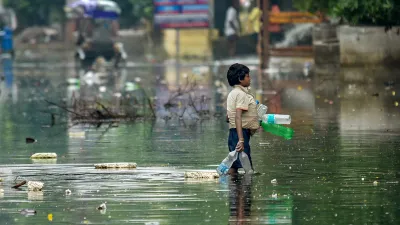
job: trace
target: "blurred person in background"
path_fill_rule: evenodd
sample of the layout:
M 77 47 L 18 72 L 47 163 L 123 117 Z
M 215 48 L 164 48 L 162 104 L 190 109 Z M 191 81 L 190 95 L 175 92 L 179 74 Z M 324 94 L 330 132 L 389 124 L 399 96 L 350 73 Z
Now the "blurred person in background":
M 250 7 L 251 9 L 247 21 L 247 31 L 252 34 L 252 36 L 256 41 L 258 44 L 258 38 L 259 34 L 262 24 L 262 9 L 261 11 L 262 6 L 261 4 L 258 8 L 257 0 L 253 0 Z M 280 24 L 276 24 L 270 23 L 268 29 L 270 33 L 270 41 L 271 43 L 276 41 L 280 39 L 282 35 L 280 34 L 281 30 Z M 279 13 L 280 9 L 277 1 L 271 1 L 271 13 Z M 257 51 L 259 51 L 259 47 L 257 47 Z M 262 0 L 261 3 L 262 5 Z
M 10 53 L 13 57 L 14 52 L 13 51 L 13 31 L 11 27 L 6 24 L 2 18 L 0 18 L 0 34 L 1 46 L 0 53 Z
M 232 0 L 232 4 L 227 10 L 225 19 L 224 30 L 225 35 L 228 41 L 228 52 L 230 57 L 234 56 L 236 51 L 236 43 L 238 39 L 240 32 L 240 25 L 239 14 L 240 4 L 239 0 Z
M 247 32 L 251 34 L 252 38 L 253 39 L 254 39 L 257 44 L 257 50 L 258 54 L 260 51 L 260 47 L 258 43 L 258 36 L 261 28 L 262 22 L 261 24 L 262 15 L 262 11 L 258 6 L 257 1 L 259 0 L 253 0 L 251 3 L 250 8 L 251 10 L 249 14 L 247 19 L 247 23 L 246 28 L 247 26 Z
M 140 24 L 141 24 L 145 32 L 148 48 L 151 49 L 154 45 L 154 43 L 152 37 L 153 25 L 149 19 L 142 17 L 140 20 Z

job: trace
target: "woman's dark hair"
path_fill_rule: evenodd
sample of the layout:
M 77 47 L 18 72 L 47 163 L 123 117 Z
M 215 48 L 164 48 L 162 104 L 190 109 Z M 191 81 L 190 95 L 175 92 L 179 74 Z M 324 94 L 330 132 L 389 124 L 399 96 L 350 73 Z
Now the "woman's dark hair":
M 235 85 L 240 84 L 240 80 L 242 80 L 245 78 L 246 74 L 249 74 L 250 70 L 247 66 L 241 64 L 235 63 L 229 67 L 227 74 L 227 79 L 230 86 L 234 86 Z

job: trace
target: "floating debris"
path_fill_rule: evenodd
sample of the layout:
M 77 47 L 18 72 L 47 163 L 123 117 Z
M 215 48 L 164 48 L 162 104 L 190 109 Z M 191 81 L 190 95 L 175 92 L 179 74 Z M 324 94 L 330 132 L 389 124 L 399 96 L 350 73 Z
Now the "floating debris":
M 29 137 L 26 138 L 26 143 L 29 143 L 27 144 L 32 143 L 34 143 L 38 141 L 33 138 Z
M 28 184 L 28 190 L 31 191 L 41 191 L 43 189 L 44 183 L 36 181 L 28 181 L 27 186 Z
M 66 191 L 65 189 L 65 194 L 67 195 L 71 195 L 72 194 L 71 190 L 67 189 Z
M 80 80 L 76 78 L 68 78 L 67 81 L 68 84 L 71 85 L 79 85 L 80 84 Z
M 53 214 L 49 213 L 51 214 L 48 214 L 47 219 L 48 217 L 48 221 L 53 221 Z
M 135 163 L 102 163 L 98 164 L 94 164 L 95 168 L 98 169 L 106 169 L 123 168 L 136 168 L 137 166 L 137 164 Z
M 100 92 L 106 92 L 107 89 L 106 86 L 100 86 L 99 89 Z
M 260 146 L 264 146 L 269 145 L 271 144 L 268 142 L 264 142 L 266 143 L 259 143 Z
M 384 82 L 385 89 L 388 90 L 392 88 L 394 88 L 392 87 L 396 84 L 395 83 L 394 81 L 388 81 Z
M 215 179 L 219 178 L 219 174 L 215 171 L 186 171 L 184 174 L 184 178 L 202 179 Z
M 0 189 L 0 193 L 4 193 L 4 189 Z
M 378 184 L 378 181 L 374 181 L 373 184 L 375 186 L 379 185 Z
M 106 210 L 107 209 L 106 204 L 108 202 L 106 202 L 102 203 L 98 208 L 97 206 L 97 210 Z
M 273 184 L 277 184 L 277 180 L 276 179 L 272 179 L 274 180 L 271 180 L 272 185 Z
M 32 209 L 23 209 L 19 211 L 20 213 L 21 214 L 27 216 L 31 216 L 36 214 L 37 212 L 36 210 Z
M 69 132 L 69 137 L 72 138 L 85 138 L 86 136 L 86 132 L 84 131 L 76 131 L 72 132 Z
M 21 186 L 26 184 L 28 182 L 25 180 L 11 187 L 14 188 L 19 188 Z
M 32 155 L 31 158 L 32 159 L 52 159 L 57 158 L 57 154 L 55 153 L 36 153 Z
M 160 223 L 158 222 L 146 222 L 145 225 L 160 225 Z
M 4 181 L 2 180 L 4 179 L 0 178 L 0 182 Z
M 379 93 L 375 93 L 371 95 L 374 97 L 378 97 L 379 95 Z

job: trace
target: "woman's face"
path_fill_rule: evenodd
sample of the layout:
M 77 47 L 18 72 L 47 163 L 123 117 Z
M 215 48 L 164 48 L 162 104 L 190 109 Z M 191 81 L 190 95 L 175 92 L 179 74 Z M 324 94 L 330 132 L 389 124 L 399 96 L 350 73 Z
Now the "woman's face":
M 251 83 L 251 79 L 249 74 L 246 74 L 243 80 L 240 80 L 240 85 L 244 87 L 249 87 Z

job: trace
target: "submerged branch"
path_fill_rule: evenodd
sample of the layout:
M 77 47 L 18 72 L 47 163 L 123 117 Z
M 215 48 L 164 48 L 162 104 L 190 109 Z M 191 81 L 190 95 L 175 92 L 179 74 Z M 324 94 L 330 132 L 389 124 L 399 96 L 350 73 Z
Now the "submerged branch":
M 45 100 L 48 104 L 53 105 L 59 107 L 59 108 L 71 113 L 75 114 L 79 116 L 83 116 L 81 115 L 80 114 L 70 110 L 55 103 L 51 102 L 47 100 Z

